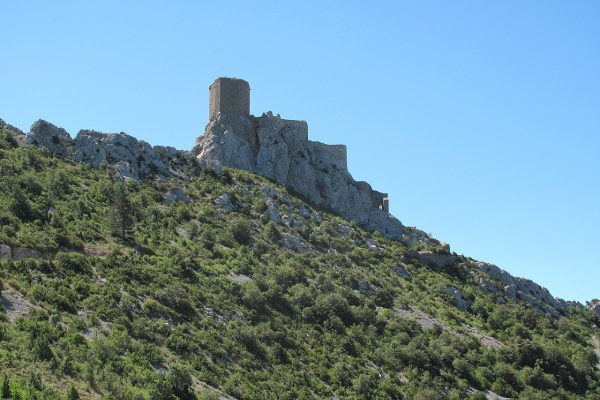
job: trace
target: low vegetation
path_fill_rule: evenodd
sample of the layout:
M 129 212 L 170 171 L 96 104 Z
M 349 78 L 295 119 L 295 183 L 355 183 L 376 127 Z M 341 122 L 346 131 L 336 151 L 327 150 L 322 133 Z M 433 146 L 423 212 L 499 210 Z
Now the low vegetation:
M 140 182 L 117 182 L 110 167 L 93 168 L 51 156 L 45 149 L 17 145 L 12 132 L 0 131 L 0 243 L 14 252 L 0 261 L 0 399 L 216 399 L 220 397 L 242 399 L 484 399 L 488 390 L 502 396 L 520 399 L 600 399 L 600 374 L 591 336 L 598 335 L 599 317 L 585 309 L 573 308 L 561 315 L 548 315 L 512 301 L 502 304 L 480 291 L 464 257 L 456 268 L 433 269 L 419 263 L 405 245 L 364 231 L 352 223 L 321 210 L 315 210 L 270 181 L 246 172 L 225 169 L 220 175 L 208 169 L 187 180 L 163 180 L 148 176 Z M 457 287 L 472 304 L 466 311 L 458 308 L 444 287 Z M 13 249 L 29 249 L 39 251 L 17 260 Z M 217 206 L 224 195 L 233 211 Z M 421 324 L 418 315 L 428 315 L 433 323 Z

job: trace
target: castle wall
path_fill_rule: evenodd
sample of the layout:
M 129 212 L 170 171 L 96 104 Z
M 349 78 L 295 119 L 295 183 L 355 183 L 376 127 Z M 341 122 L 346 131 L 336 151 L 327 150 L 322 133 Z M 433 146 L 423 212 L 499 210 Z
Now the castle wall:
M 283 119 L 281 120 L 284 126 L 289 127 L 294 130 L 298 131 L 302 140 L 308 140 L 308 126 L 306 121 L 291 120 L 287 120 Z
M 332 145 L 326 144 L 316 141 L 308 141 L 308 145 L 313 149 L 313 160 L 321 168 L 326 168 L 332 165 L 336 165 L 339 170 L 343 171 L 347 171 L 347 150 L 345 145 Z
M 389 212 L 389 205 L 388 194 L 372 190 L 370 194 L 371 200 L 374 208 L 378 208 L 386 212 Z
M 329 152 L 332 158 L 341 170 L 347 171 L 347 149 L 346 145 L 326 145 Z
M 209 89 L 210 93 L 209 108 L 209 119 L 213 119 L 219 112 L 250 116 L 250 88 L 248 82 L 241 79 L 220 77 L 216 79 Z

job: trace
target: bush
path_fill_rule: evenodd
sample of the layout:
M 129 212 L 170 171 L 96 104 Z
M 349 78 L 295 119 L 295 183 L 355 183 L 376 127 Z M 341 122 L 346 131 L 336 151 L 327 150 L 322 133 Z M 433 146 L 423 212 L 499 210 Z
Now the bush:
M 69 274 L 72 273 L 79 273 L 90 274 L 92 270 L 89 260 L 89 258 L 84 255 L 79 253 L 70 252 L 68 253 L 60 253 L 56 256 L 55 260 L 55 264 L 59 271 Z
M 67 390 L 66 395 L 66 399 L 69 400 L 79 400 L 80 398 L 80 396 L 76 388 L 71 384 Z
M 250 229 L 250 225 L 247 221 L 243 220 L 239 220 L 234 222 L 230 230 L 233 237 L 239 244 L 245 245 L 249 245 L 251 241 Z
M 12 393 L 10 387 L 10 383 L 8 378 L 5 374 L 3 377 L 2 384 L 0 390 L 0 395 L 1 395 L 3 399 L 9 399 L 12 397 Z

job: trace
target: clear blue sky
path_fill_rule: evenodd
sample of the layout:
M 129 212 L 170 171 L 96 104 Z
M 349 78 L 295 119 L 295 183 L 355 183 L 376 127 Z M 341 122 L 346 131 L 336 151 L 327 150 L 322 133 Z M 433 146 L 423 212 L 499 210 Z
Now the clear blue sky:
M 235 76 L 249 81 L 252 89 L 251 112 L 258 116 L 269 109 L 285 118 L 307 120 L 311 140 L 348 144 L 349 168 L 354 177 L 390 194 L 391 212 L 407 225 L 415 226 L 451 244 L 453 251 L 496 264 L 515 275 L 530 278 L 548 288 L 553 295 L 582 302 L 600 296 L 600 22 L 600 1 L 308 1 L 304 2 L 154 1 L 20 1 L 1 2 L 0 117 L 26 131 L 37 118 L 47 119 L 75 136 L 79 129 L 94 129 L 106 132 L 126 132 L 148 142 L 190 150 L 208 120 L 208 87 L 217 76 Z

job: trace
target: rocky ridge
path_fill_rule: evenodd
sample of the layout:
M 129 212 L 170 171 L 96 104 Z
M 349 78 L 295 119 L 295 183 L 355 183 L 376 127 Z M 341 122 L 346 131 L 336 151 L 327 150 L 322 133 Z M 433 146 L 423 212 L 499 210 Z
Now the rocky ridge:
M 152 147 L 149 143 L 135 138 L 125 133 L 104 133 L 92 130 L 80 130 L 74 139 L 62 128 L 58 127 L 47 121 L 39 120 L 32 124 L 30 132 L 26 134 L 0 120 L 0 126 L 21 134 L 17 139 L 21 145 L 29 144 L 46 148 L 52 154 L 71 159 L 75 162 L 85 162 L 97 168 L 104 164 L 111 166 L 115 169 L 116 176 L 120 179 L 132 179 L 137 180 L 144 176 L 152 174 L 163 179 L 174 177 L 184 179 L 189 179 L 186 175 L 178 170 L 178 166 L 187 165 L 197 166 L 197 164 L 190 152 L 178 150 L 172 147 L 160 146 Z
M 187 173 L 210 167 L 219 172 L 224 165 L 250 170 L 285 185 L 317 205 L 327 203 L 333 211 L 370 229 L 381 231 L 383 235 L 404 242 L 407 246 L 426 245 L 437 247 L 438 251 L 422 250 L 410 250 L 411 257 L 435 268 L 464 268 L 472 274 L 483 292 L 496 297 L 496 302 L 501 303 L 511 299 L 524 302 L 536 309 L 553 314 L 564 312 L 568 306 L 585 307 L 580 303 L 566 301 L 552 296 L 547 289 L 528 279 L 515 277 L 495 265 L 468 259 L 451 253 L 447 245 L 412 227 L 404 227 L 397 219 L 385 212 L 371 207 L 365 196 L 370 188 L 368 184 L 354 181 L 349 173 L 319 151 L 322 144 L 308 141 L 299 145 L 295 141 L 292 127 L 286 126 L 284 120 L 269 113 L 260 118 L 233 117 L 221 114 L 207 126 L 207 133 L 199 139 L 197 145 L 192 152 L 177 150 L 171 147 L 153 146 L 124 133 L 106 134 L 91 130 L 81 130 L 74 139 L 63 129 L 43 120 L 35 121 L 28 134 L 0 119 L 0 128 L 16 132 L 19 144 L 45 147 L 50 153 L 69 158 L 76 162 L 85 162 L 97 168 L 104 164 L 113 167 L 118 178 L 138 180 L 147 175 L 163 179 L 189 179 Z M 272 188 L 264 187 L 264 197 L 267 207 L 264 215 L 275 223 L 287 225 L 301 222 L 292 221 L 276 201 L 277 196 Z M 36 250 L 15 248 L 2 244 L 0 251 L 0 259 L 16 259 L 45 256 Z M 444 287 L 445 291 L 455 299 L 457 307 L 464 309 L 471 307 L 458 288 Z M 286 246 L 291 250 L 303 252 L 310 251 L 297 237 L 286 237 Z M 216 203 L 220 208 L 231 211 L 236 208 L 225 193 Z M 166 193 L 164 201 L 191 201 L 180 193 Z M 600 315 L 600 302 L 589 302 L 588 307 Z M 298 170 L 308 174 L 308 180 L 296 179 Z M 341 227 L 339 232 L 352 231 L 352 227 Z M 305 210 L 306 218 L 319 218 Z M 353 196 L 348 206 L 342 201 Z M 404 276 L 400 266 L 397 274 Z M 376 243 L 371 246 L 377 251 Z M 280 172 L 287 169 L 286 175 Z M 366 215 L 360 215 L 361 209 Z

